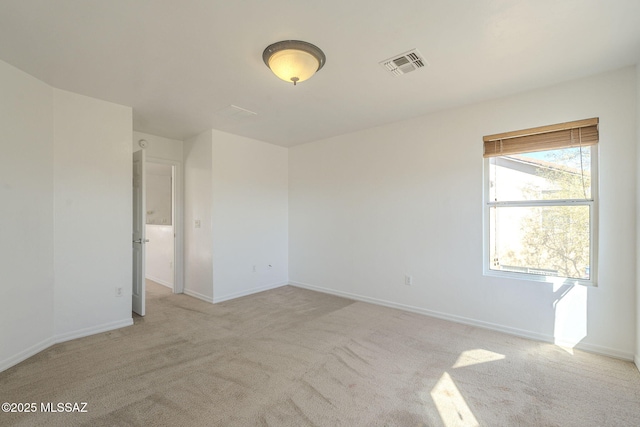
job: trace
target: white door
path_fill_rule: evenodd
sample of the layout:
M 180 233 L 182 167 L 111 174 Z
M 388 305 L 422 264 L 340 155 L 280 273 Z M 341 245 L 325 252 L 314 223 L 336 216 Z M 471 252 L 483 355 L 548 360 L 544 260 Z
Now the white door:
M 146 215 L 145 196 L 145 153 L 143 149 L 133 153 L 133 240 L 132 244 L 133 248 L 133 270 L 132 293 L 132 310 L 141 316 L 145 316 L 145 219 Z

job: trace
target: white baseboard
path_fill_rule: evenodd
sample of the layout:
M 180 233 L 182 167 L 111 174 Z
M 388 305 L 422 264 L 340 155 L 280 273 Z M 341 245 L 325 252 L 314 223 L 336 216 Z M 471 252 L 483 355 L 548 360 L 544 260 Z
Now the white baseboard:
M 50 347 L 55 344 L 64 342 L 79 338 L 129 326 L 133 324 L 133 319 L 129 318 L 92 327 L 78 330 L 56 335 L 40 342 L 5 360 L 0 362 L 0 372 L 5 370 Z
M 241 297 L 253 294 L 288 285 L 290 282 L 281 282 L 279 283 L 271 284 L 259 287 L 253 288 L 248 290 L 213 298 L 213 303 L 217 303 L 230 300 Z
M 553 336 L 506 326 L 483 321 L 426 309 L 394 302 L 331 289 L 308 284 L 294 281 L 288 282 L 293 286 L 307 289 L 360 301 L 421 314 L 445 320 L 468 325 L 475 326 L 520 337 L 553 344 L 557 342 Z M 585 343 L 578 343 L 574 348 L 611 357 L 628 361 L 634 361 L 633 354 L 606 347 Z M 636 365 L 640 367 L 639 359 L 636 356 Z
M 588 352 L 602 355 L 615 358 L 621 360 L 633 362 L 634 360 L 634 354 L 607 347 L 594 344 L 579 342 L 581 343 L 576 344 L 573 348 L 581 350 Z M 548 342 L 554 342 L 552 340 Z
M 55 344 L 55 340 L 51 337 L 44 340 L 0 362 L 0 373 L 11 367 L 16 365 L 21 362 Z
M 634 358 L 634 360 L 635 364 L 639 371 L 640 371 L 640 355 L 636 355 Z
M 131 318 L 121 320 L 112 322 L 92 327 L 64 333 L 60 334 L 54 336 L 55 343 L 59 343 L 100 333 L 133 325 L 133 319 Z
M 207 302 L 212 303 L 214 302 L 212 297 L 207 296 L 192 290 L 185 288 L 183 291 L 184 294 L 193 297 Z
M 172 283 L 163 280 L 150 275 L 146 275 L 145 278 L 167 287 L 173 290 L 174 287 Z

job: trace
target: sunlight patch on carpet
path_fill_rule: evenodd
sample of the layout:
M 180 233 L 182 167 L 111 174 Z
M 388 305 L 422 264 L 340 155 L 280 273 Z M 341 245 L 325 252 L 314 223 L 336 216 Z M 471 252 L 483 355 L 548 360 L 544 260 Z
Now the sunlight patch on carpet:
M 468 350 L 462 352 L 453 366 L 453 368 L 457 368 L 469 366 L 483 363 L 492 362 L 500 360 L 505 359 L 505 355 L 497 353 L 482 349 L 476 349 L 472 350 Z
M 448 373 L 444 372 L 442 376 L 431 392 L 431 397 L 435 404 L 445 427 L 466 427 L 479 426 L 479 424 L 457 387 Z

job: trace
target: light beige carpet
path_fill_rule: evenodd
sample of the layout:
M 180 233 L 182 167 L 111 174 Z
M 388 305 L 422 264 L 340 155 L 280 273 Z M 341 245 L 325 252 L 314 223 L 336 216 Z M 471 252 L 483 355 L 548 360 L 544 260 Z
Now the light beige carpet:
M 0 425 L 39 426 L 365 426 L 640 426 L 640 374 L 632 363 L 577 351 L 573 354 L 552 345 L 287 286 L 262 293 L 214 305 L 182 295 L 173 295 L 165 288 L 150 283 L 146 318 L 136 318 L 135 326 L 59 344 L 0 374 L 0 402 L 87 402 L 86 413 L 0 414 Z

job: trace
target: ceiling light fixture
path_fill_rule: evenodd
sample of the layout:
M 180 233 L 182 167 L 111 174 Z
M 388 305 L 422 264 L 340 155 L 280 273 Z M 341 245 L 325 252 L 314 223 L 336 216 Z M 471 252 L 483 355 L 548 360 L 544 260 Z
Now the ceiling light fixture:
M 307 80 L 323 67 L 326 61 L 325 54 L 319 48 L 312 44 L 303 41 L 293 40 L 285 40 L 270 45 L 263 51 L 263 60 L 276 76 L 285 81 L 295 83 Z

